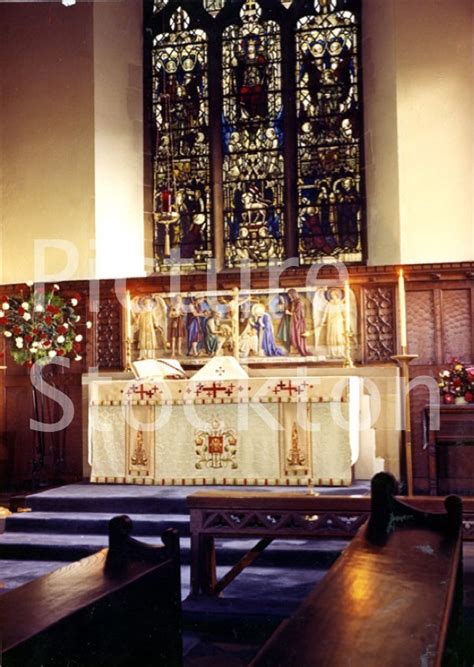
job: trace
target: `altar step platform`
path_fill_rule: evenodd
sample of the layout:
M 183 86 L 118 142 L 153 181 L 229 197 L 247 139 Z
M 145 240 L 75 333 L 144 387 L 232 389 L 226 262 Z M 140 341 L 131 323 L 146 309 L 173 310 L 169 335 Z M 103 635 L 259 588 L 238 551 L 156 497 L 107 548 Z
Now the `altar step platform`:
M 84 483 L 64 486 L 28 496 L 24 504 L 32 511 L 16 513 L 5 519 L 5 533 L 0 534 L 0 593 L 29 581 L 108 546 L 108 519 L 118 514 L 128 514 L 133 521 L 133 536 L 152 544 L 161 544 L 160 534 L 169 526 L 176 528 L 180 536 L 182 567 L 182 591 L 184 622 L 187 630 L 198 631 L 205 627 L 228 627 L 229 621 L 240 626 L 240 632 L 254 634 L 257 623 L 264 633 L 293 611 L 308 592 L 330 567 L 347 543 L 345 539 L 276 540 L 261 554 L 257 560 L 231 583 L 220 598 L 187 600 L 190 590 L 190 526 L 186 498 L 195 491 L 187 487 L 156 487 L 124 485 L 97 485 Z M 222 576 L 255 544 L 256 539 L 234 539 L 219 539 L 217 575 Z M 368 495 L 369 482 L 362 482 L 346 488 L 319 487 L 316 491 L 321 494 L 336 495 Z M 282 493 L 282 488 L 247 487 L 245 491 Z M 300 487 L 298 491 L 303 495 L 308 492 Z M 208 487 L 214 489 L 229 490 L 224 487 Z

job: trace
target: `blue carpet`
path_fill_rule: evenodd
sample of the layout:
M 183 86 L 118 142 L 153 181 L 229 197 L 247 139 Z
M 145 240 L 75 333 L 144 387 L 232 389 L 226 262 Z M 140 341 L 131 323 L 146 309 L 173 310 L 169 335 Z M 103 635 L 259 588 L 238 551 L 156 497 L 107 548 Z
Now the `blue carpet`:
M 190 591 L 190 552 L 189 519 L 186 497 L 204 487 L 169 487 L 121 485 L 93 485 L 85 483 L 64 486 L 28 496 L 26 504 L 32 511 L 12 515 L 5 521 L 5 533 L 0 536 L 0 580 L 4 590 L 17 586 L 107 546 L 108 521 L 114 515 L 126 513 L 133 519 L 133 535 L 148 543 L 161 544 L 160 534 L 170 525 L 178 530 L 181 544 L 183 617 L 186 629 L 199 638 L 211 629 L 226 638 L 245 637 L 265 636 L 296 608 L 311 589 L 322 577 L 347 544 L 346 540 L 276 540 L 245 570 L 228 586 L 220 597 L 215 599 L 187 599 Z M 232 539 L 216 539 L 218 574 L 219 579 L 256 543 L 257 539 Z M 281 493 L 286 490 L 306 494 L 308 489 L 301 487 L 211 487 L 215 489 Z M 361 483 L 351 487 L 337 488 L 317 488 L 318 493 L 334 495 L 368 494 L 368 483 Z

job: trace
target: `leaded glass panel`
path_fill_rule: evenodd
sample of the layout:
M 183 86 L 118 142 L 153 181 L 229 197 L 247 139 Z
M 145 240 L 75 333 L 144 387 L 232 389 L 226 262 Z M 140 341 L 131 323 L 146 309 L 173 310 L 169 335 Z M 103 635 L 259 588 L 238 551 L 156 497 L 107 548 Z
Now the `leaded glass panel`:
M 156 13 L 160 11 L 167 5 L 168 1 L 169 0 L 154 0 L 153 3 L 153 12 Z
M 204 6 L 207 11 L 215 17 L 224 6 L 225 2 L 225 0 L 204 0 Z
M 247 262 L 254 266 L 265 266 L 283 260 L 284 248 L 283 186 L 284 166 L 283 152 L 284 142 L 282 122 L 283 110 L 281 88 L 281 54 L 280 31 L 277 22 L 261 20 L 261 8 L 257 2 L 247 0 L 242 8 L 240 23 L 229 26 L 223 33 L 223 111 L 222 122 L 225 253 L 227 267 L 234 267 Z
M 156 126 L 156 146 L 154 160 L 155 247 L 157 268 L 168 266 L 177 261 L 192 268 L 204 268 L 211 254 L 210 207 L 209 128 L 207 35 L 200 29 L 189 29 L 189 15 L 179 7 L 170 20 L 171 31 L 155 36 L 153 54 L 153 107 Z
M 304 264 L 325 256 L 336 257 L 342 261 L 360 261 L 362 257 L 361 236 L 362 203 L 360 173 L 360 141 L 357 25 L 354 14 L 348 11 L 331 12 L 336 0 L 319 0 L 314 4 L 318 15 L 305 17 L 298 22 L 296 37 L 297 61 L 298 195 L 299 259 Z

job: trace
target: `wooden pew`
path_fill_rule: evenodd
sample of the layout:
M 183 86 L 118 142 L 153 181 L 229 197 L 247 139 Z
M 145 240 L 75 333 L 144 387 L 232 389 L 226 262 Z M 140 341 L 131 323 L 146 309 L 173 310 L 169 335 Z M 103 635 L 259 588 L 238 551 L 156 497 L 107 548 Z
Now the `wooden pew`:
M 461 558 L 461 500 L 455 496 L 446 499 L 446 513 L 435 515 L 416 510 L 394 498 L 395 488 L 390 475 L 381 473 L 373 479 L 372 511 L 369 523 L 363 526 L 332 568 L 292 617 L 280 625 L 252 662 L 251 667 L 330 667 L 380 665 L 387 667 L 422 665 L 426 667 L 442 665 L 443 655 L 451 655 L 463 644 L 459 637 L 462 609 Z M 459 665 L 463 662 L 459 656 L 446 664 Z
M 130 537 L 132 522 L 127 516 L 113 518 L 109 525 L 109 548 L 69 565 L 0 596 L 0 625 L 1 653 L 0 664 L 4 667 L 68 666 L 153 665 L 168 667 L 180 666 L 182 662 L 180 569 L 179 540 L 176 531 L 169 529 L 162 536 L 163 546 L 146 545 Z

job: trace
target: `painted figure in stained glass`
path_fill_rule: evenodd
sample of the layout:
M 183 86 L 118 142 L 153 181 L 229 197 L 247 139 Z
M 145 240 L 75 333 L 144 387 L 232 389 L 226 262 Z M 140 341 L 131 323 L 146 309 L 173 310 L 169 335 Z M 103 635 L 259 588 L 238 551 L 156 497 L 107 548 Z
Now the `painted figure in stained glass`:
M 283 146 L 281 84 L 281 58 L 280 29 L 274 21 L 261 21 L 261 6 L 252 0 L 246 0 L 241 11 L 241 25 L 231 25 L 223 33 L 223 116 L 222 123 L 224 210 L 226 237 L 226 262 L 229 267 L 248 262 L 252 265 L 262 266 L 277 262 L 283 257 L 283 234 L 284 230 L 283 207 Z
M 239 116 L 243 114 L 247 118 L 265 117 L 268 112 L 268 89 L 266 72 L 267 66 L 267 60 L 262 48 L 262 43 L 259 35 L 250 33 L 244 37 L 241 44 L 241 50 L 235 60 L 234 69 L 235 85 L 237 93 Z
M 335 0 L 320 0 L 315 4 L 318 15 L 305 17 L 298 22 L 297 35 L 297 68 L 298 150 L 299 159 L 298 166 L 299 206 L 298 225 L 300 237 L 299 252 L 302 262 L 323 255 L 337 256 L 346 261 L 361 259 L 360 141 L 357 126 L 360 113 L 357 68 L 358 53 L 355 17 L 350 11 L 337 11 Z
M 156 124 L 156 142 L 154 187 L 155 215 L 155 244 L 157 269 L 171 263 L 169 256 L 183 258 L 190 267 L 203 265 L 211 255 L 208 125 L 209 121 L 207 67 L 207 37 L 201 29 L 189 30 L 190 18 L 180 6 L 170 20 L 170 31 L 156 36 L 154 41 L 153 60 L 154 93 L 153 102 Z

